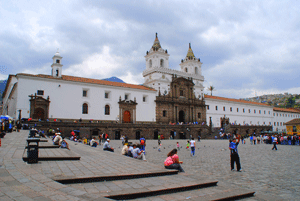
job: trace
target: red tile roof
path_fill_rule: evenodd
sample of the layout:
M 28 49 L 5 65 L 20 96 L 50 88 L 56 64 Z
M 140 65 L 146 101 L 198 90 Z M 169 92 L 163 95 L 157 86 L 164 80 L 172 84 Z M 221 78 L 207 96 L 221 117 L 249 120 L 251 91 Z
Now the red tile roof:
M 293 119 L 283 124 L 286 125 L 296 125 L 300 124 L 300 118 L 296 118 L 298 119 Z
M 79 77 L 64 75 L 63 74 L 61 78 L 56 78 L 50 75 L 45 75 L 41 74 L 35 75 L 31 74 L 30 74 L 21 73 L 16 75 L 19 75 L 35 77 L 38 77 L 43 78 L 60 80 L 69 81 L 86 83 L 90 83 L 100 85 L 106 85 L 120 87 L 137 89 L 153 91 L 157 91 L 155 89 L 141 85 L 137 85 L 124 83 L 115 82 L 103 80 L 87 78 Z
M 249 104 L 257 105 L 266 106 L 271 106 L 267 104 L 254 102 L 242 100 L 241 99 L 237 99 L 227 98 L 215 96 L 206 95 L 203 97 L 212 99 L 221 100 L 235 102 Z
M 300 113 L 300 110 L 299 110 L 292 108 L 281 108 L 275 107 L 274 106 L 273 111 L 286 112 L 296 113 Z

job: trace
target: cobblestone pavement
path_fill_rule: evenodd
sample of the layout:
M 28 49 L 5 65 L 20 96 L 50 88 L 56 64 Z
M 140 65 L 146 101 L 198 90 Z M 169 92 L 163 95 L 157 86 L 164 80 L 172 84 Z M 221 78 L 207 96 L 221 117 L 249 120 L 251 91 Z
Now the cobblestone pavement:
M 243 172 L 230 172 L 228 140 L 204 140 L 196 143 L 196 156 L 190 157 L 190 151 L 185 149 L 186 140 L 166 140 L 162 140 L 161 152 L 158 152 L 157 140 L 147 140 L 146 153 L 147 162 L 121 156 L 121 140 L 112 140 L 111 144 L 115 149 L 115 153 L 104 152 L 101 146 L 94 148 L 82 144 L 69 141 L 71 150 L 81 156 L 81 161 L 42 161 L 37 164 L 27 164 L 22 161 L 28 131 L 8 133 L 2 141 L 2 147 L 0 147 L 0 200 L 107 200 L 103 198 L 109 192 L 131 188 L 136 189 L 142 188 L 155 189 L 161 186 L 177 185 L 183 183 L 211 180 L 219 180 L 218 188 L 202 190 L 201 194 L 239 187 L 255 191 L 257 195 L 275 195 L 280 200 L 299 200 L 300 196 L 299 181 L 299 158 L 300 146 L 278 146 L 278 151 L 271 151 L 271 145 L 257 145 L 243 144 L 239 145 L 239 151 Z M 144 178 L 136 180 L 124 180 L 109 182 L 91 183 L 64 185 L 56 182 L 51 179 L 74 177 L 139 173 L 165 170 L 163 163 L 168 152 L 175 147 L 178 141 L 182 147 L 178 154 L 183 163 L 183 167 L 186 173 L 181 173 L 174 177 L 168 176 L 156 178 Z M 176 200 L 189 198 L 197 200 L 200 192 L 193 191 L 142 199 L 140 200 Z M 273 199 L 261 199 L 257 196 L 245 200 L 275 200 Z
M 258 194 L 275 195 L 278 199 L 287 200 L 300 200 L 300 173 L 299 169 L 300 165 L 300 146 L 282 145 L 278 145 L 278 151 L 271 151 L 273 145 L 263 144 L 251 145 L 248 139 L 245 144 L 239 144 L 238 149 L 242 168 L 242 172 L 230 171 L 230 156 L 228 146 L 228 140 L 201 140 L 201 142 L 196 142 L 196 155 L 193 157 L 190 156 L 190 151 L 185 148 L 186 144 L 186 140 L 162 140 L 161 152 L 158 152 L 158 144 L 156 140 L 147 140 L 146 153 L 146 157 L 149 162 L 162 166 L 167 154 L 171 149 L 176 148 L 176 142 L 179 142 L 181 149 L 178 151 L 179 159 L 183 161 L 183 169 L 188 173 L 192 174 L 196 177 L 204 177 L 208 179 L 214 179 L 222 183 L 234 184 L 240 187 L 253 190 Z M 113 146 L 117 147 L 122 143 L 119 141 L 111 141 Z M 133 142 L 138 142 L 134 140 Z

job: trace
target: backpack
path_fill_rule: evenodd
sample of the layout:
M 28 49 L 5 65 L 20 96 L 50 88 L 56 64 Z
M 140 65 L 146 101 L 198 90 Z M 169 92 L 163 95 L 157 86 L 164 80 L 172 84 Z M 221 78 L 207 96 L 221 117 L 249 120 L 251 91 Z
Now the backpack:
M 146 142 L 142 139 L 140 143 L 142 145 L 146 144 L 144 143 Z

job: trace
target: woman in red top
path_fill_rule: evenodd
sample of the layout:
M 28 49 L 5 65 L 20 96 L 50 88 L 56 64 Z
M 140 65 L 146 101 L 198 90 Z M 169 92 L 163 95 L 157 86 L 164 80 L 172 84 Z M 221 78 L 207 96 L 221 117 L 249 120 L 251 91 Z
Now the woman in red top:
M 167 156 L 168 156 L 164 163 L 165 168 L 168 169 L 176 169 L 180 171 L 180 172 L 184 172 L 184 171 L 181 166 L 180 164 L 182 164 L 182 161 L 179 161 L 179 158 L 177 154 L 177 149 L 174 149 L 170 152 L 169 152 Z

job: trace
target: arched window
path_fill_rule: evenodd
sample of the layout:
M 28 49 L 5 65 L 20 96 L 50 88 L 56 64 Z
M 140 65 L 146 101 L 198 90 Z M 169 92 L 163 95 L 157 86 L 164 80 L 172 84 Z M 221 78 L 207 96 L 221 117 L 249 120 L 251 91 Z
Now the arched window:
M 110 106 L 109 105 L 105 105 L 105 115 L 110 115 Z
M 189 69 L 185 68 L 185 72 L 188 72 L 188 70 Z
M 82 106 L 82 114 L 88 114 L 88 104 L 86 103 L 85 102 Z
M 162 58 L 160 61 L 160 67 L 164 67 L 164 60 Z
M 199 68 L 195 67 L 195 74 L 198 74 L 198 69 Z
M 152 66 L 152 60 L 150 58 L 149 65 L 150 69 Z
M 56 70 L 56 76 L 60 75 L 59 74 L 59 70 Z
M 166 117 L 167 115 L 167 111 L 165 109 L 163 112 L 163 117 Z
M 57 58 L 56 63 L 60 63 L 60 60 L 58 59 Z

